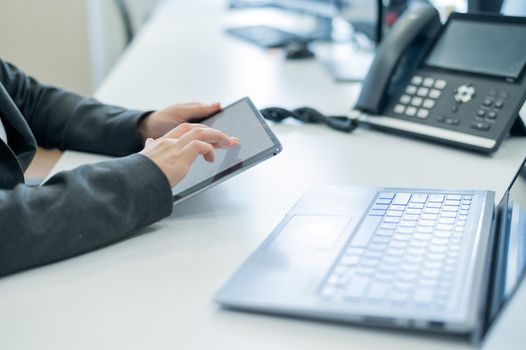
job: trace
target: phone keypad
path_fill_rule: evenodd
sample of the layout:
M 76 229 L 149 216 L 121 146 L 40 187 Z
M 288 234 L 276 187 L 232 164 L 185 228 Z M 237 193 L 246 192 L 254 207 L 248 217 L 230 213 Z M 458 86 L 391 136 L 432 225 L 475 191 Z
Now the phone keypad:
M 434 108 L 436 104 L 436 100 L 442 95 L 442 90 L 446 88 L 447 82 L 442 79 L 437 79 L 416 75 L 412 77 L 410 84 L 406 87 L 405 92 L 400 98 L 398 102 L 393 109 L 394 113 L 407 116 L 408 117 L 416 117 L 422 119 L 427 119 L 430 114 L 430 110 Z
M 420 75 L 415 75 L 411 79 L 409 84 L 393 108 L 393 112 L 398 115 L 422 120 L 427 119 L 431 116 L 431 112 L 436 106 L 444 91 L 448 85 L 447 81 L 443 79 L 437 79 Z M 470 121 L 466 121 L 466 127 L 479 131 L 488 132 L 494 125 L 497 121 L 499 114 L 505 106 L 506 100 L 509 95 L 507 91 L 492 89 L 482 101 L 479 106 L 472 115 Z M 462 118 L 458 116 L 462 105 L 474 100 L 478 92 L 472 84 L 466 82 L 461 84 L 453 90 L 450 112 L 443 115 L 437 115 L 433 121 L 452 126 L 460 126 Z

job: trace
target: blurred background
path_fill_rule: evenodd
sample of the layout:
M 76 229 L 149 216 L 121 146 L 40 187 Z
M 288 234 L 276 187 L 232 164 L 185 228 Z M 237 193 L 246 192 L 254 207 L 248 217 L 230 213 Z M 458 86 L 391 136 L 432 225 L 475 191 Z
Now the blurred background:
M 0 57 L 15 64 L 41 81 L 69 89 L 84 95 L 92 95 L 104 80 L 122 55 L 155 13 L 155 8 L 163 1 L 190 1 L 196 5 L 201 0 L 0 0 Z M 293 33 L 300 34 L 310 31 L 310 40 L 330 41 L 359 47 L 366 54 L 361 56 L 356 50 L 346 51 L 333 45 L 329 55 L 321 49 L 316 52 L 316 59 L 322 61 L 328 57 L 330 73 L 337 79 L 339 74 L 345 76 L 349 67 L 362 66 L 366 73 L 367 63 L 374 54 L 374 47 L 408 6 L 418 2 L 430 2 L 438 8 L 444 20 L 451 11 L 489 11 L 510 14 L 525 15 L 526 0 L 273 0 L 215 0 L 225 5 L 225 30 L 243 28 L 259 23 L 268 28 L 281 30 L 280 35 Z M 30 176 L 45 176 L 60 154 L 58 151 L 40 151 L 38 161 L 27 171 Z M 378 17 L 381 17 L 382 30 L 378 31 Z M 349 64 L 352 59 L 359 59 L 360 64 Z M 231 34 L 239 37 L 240 32 Z
M 0 0 L 0 57 L 14 63 L 43 81 L 62 86 L 84 94 L 92 94 L 104 79 L 132 39 L 141 29 L 160 0 Z M 503 0 L 430 0 L 443 13 L 454 11 L 466 11 L 469 5 L 471 10 L 482 10 L 499 11 Z M 280 1 L 250 0 L 216 0 L 234 9 L 263 6 Z M 404 9 L 411 0 L 383 0 L 384 6 L 388 9 Z M 354 5 L 352 1 L 309 0 L 281 1 L 291 7 L 292 3 L 345 3 Z M 393 16 L 387 10 L 384 15 Z M 367 0 L 373 5 L 376 0 Z M 352 10 L 345 15 L 352 16 Z M 189 1 L 187 0 L 166 0 L 170 1 Z M 394 21 L 391 16 L 386 21 Z M 517 3 L 526 1 L 518 0 Z
M 43 81 L 69 88 L 83 94 L 91 94 L 101 82 L 125 49 L 133 34 L 138 32 L 158 0 L 4 0 L 0 0 L 0 57 L 12 62 Z M 124 20 L 122 10 L 124 5 L 129 13 L 130 22 Z

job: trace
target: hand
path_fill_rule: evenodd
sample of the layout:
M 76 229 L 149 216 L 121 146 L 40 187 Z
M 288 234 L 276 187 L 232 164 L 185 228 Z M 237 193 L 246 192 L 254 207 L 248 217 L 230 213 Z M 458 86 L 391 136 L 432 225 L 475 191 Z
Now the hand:
M 201 124 L 182 123 L 178 126 L 160 138 L 155 140 L 151 138 L 147 138 L 145 147 L 140 153 L 151 159 L 161 170 L 167 177 L 172 188 L 181 181 L 187 174 L 193 161 L 201 154 L 207 162 L 213 162 L 215 157 L 214 149 L 219 148 L 231 148 L 237 146 L 239 142 L 238 138 L 230 137 L 219 131 Z
M 220 110 L 220 104 L 216 103 L 209 105 L 198 103 L 188 103 L 186 104 L 174 105 L 159 111 L 151 113 L 151 114 L 142 120 L 139 126 L 139 131 L 144 141 L 149 138 L 157 139 L 182 123 L 207 117 Z

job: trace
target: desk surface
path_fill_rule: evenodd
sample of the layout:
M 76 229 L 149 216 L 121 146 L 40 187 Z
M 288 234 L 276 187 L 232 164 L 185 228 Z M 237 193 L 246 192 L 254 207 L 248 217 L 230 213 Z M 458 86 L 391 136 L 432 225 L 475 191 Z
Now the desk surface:
M 467 343 L 416 335 L 220 310 L 212 301 L 213 294 L 263 240 L 304 191 L 314 185 L 323 184 L 492 189 L 501 195 L 526 153 L 526 140 L 508 139 L 494 156 L 486 156 L 361 128 L 351 135 L 335 132 L 320 126 L 298 125 L 274 125 L 274 129 L 285 147 L 282 154 L 204 193 L 176 206 L 171 217 L 140 231 L 137 237 L 90 254 L 0 280 L 0 349 L 27 349 L 31 348 L 76 349 L 120 348 L 133 349 L 193 349 L 210 348 L 233 349 L 421 349 L 467 348 Z M 169 2 L 161 6 L 97 93 L 101 100 L 134 108 L 153 109 L 172 103 L 196 100 L 228 103 L 246 95 L 251 96 L 258 106 L 281 105 L 288 107 L 309 104 L 329 113 L 345 113 L 357 97 L 359 84 L 335 84 L 317 61 L 285 62 L 280 51 L 265 51 L 224 35 L 224 1 L 188 1 Z M 67 152 L 55 168 L 54 172 L 101 159 L 97 156 Z

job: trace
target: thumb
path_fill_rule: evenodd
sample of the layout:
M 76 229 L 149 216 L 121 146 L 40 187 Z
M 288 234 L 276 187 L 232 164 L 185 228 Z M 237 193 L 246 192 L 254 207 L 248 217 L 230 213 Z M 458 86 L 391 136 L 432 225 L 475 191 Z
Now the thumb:
M 220 110 L 221 106 L 220 103 L 215 103 L 207 105 L 198 105 L 188 108 L 187 113 L 187 117 L 191 118 L 192 119 L 199 118 L 203 118 L 207 117 Z

